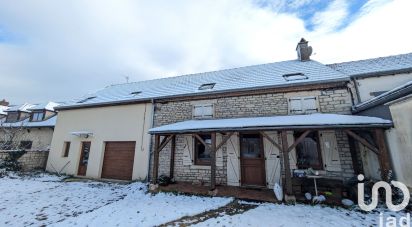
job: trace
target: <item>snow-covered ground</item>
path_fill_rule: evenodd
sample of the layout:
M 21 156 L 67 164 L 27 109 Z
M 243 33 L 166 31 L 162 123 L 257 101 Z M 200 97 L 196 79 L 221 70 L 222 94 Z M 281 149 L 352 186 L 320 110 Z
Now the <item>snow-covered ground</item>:
M 186 196 L 160 193 L 154 196 L 148 193 L 146 185 L 142 183 L 121 184 L 94 182 L 61 182 L 61 178 L 48 175 L 42 175 L 36 177 L 24 178 L 16 176 L 0 178 L 0 226 L 26 226 L 30 225 L 37 226 L 44 225 L 71 226 L 75 225 L 82 226 L 150 226 L 157 225 L 180 218 L 184 216 L 196 214 L 225 205 L 233 200 L 229 198 L 210 198 L 191 196 Z
M 318 205 L 314 206 L 297 204 L 299 205 L 282 205 L 276 204 L 264 203 L 253 209 L 249 210 L 244 213 L 231 216 L 226 214 L 216 218 L 206 220 L 205 222 L 199 223 L 194 226 L 235 226 L 239 227 L 244 226 L 281 226 L 294 227 L 307 226 L 326 227 L 337 226 L 341 227 L 348 226 L 379 226 L 379 212 L 369 213 L 367 214 L 340 208 L 334 208 Z M 384 212 L 384 217 L 393 216 L 399 219 L 403 213 Z
M 0 226 L 39 226 L 44 225 L 61 226 L 151 226 L 163 224 L 187 216 L 191 216 L 223 206 L 231 202 L 231 198 L 187 196 L 162 193 L 154 195 L 147 193 L 147 186 L 142 183 L 120 184 L 89 181 L 85 182 L 65 182 L 59 177 L 44 174 L 33 177 L 21 177 L 13 175 L 8 177 L 0 178 Z M 320 206 L 298 205 L 282 205 L 263 203 L 245 212 L 233 215 L 222 213 L 218 216 L 196 224 L 200 226 L 375 226 L 379 224 L 379 213 L 362 213 L 339 208 L 333 208 Z M 405 214 L 385 212 L 385 216 L 391 215 L 398 218 Z M 197 220 L 204 220 L 202 217 Z

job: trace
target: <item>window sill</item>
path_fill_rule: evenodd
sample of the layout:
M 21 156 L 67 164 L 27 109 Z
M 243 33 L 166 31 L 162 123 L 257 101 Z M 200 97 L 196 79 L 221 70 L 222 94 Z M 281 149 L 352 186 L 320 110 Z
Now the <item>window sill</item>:
M 211 166 L 209 165 L 192 165 L 191 164 L 190 169 L 197 169 L 206 170 L 210 170 Z

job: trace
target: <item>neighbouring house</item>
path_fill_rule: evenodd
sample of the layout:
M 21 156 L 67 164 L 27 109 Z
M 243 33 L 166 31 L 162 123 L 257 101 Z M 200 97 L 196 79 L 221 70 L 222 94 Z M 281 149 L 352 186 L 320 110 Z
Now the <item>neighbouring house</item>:
M 392 162 L 395 175 L 395 179 L 404 183 L 409 187 L 412 188 L 412 155 L 411 151 L 412 143 L 412 80 L 405 84 L 397 87 L 365 102 L 355 105 L 353 109 L 354 114 L 366 116 L 376 116 L 393 121 L 394 127 L 386 131 L 386 139 L 388 143 Z M 379 168 L 376 154 L 365 151 L 368 148 L 363 148 L 362 153 L 362 157 L 366 163 L 364 167 L 365 174 L 375 178 L 380 179 L 378 172 Z
M 341 197 L 343 185 L 358 174 L 362 164 L 354 141 L 366 142 L 361 132 L 369 132 L 376 135 L 377 152 L 380 152 L 381 175 L 386 179 L 391 170 L 386 145 L 383 140 L 384 130 L 393 126 L 391 121 L 375 117 L 353 116 L 351 110 L 356 98 L 350 77 L 325 65 L 310 59 L 311 49 L 303 38 L 297 45 L 298 59 L 272 63 L 183 76 L 171 79 L 169 88 L 176 92 L 186 89 L 191 90 L 192 94 L 170 95 L 166 97 L 159 97 L 154 100 L 154 110 L 153 128 L 148 131 L 155 136 L 154 141 L 152 163 L 152 181 L 156 182 L 159 175 L 166 175 L 178 182 L 186 182 L 203 185 L 215 189 L 216 185 L 267 188 L 272 188 L 277 183 L 283 186 L 287 194 L 302 194 L 309 190 L 313 192 L 313 177 L 320 178 L 322 190 L 329 191 Z M 312 169 L 313 173 L 305 177 L 303 172 Z
M 328 66 L 349 76 L 353 81 L 356 88 L 355 104 L 364 102 L 396 87 L 403 85 L 412 79 L 412 53 L 405 54 L 376 58 L 332 64 L 328 65 Z
M 150 136 L 147 132 L 151 125 L 153 109 L 150 97 L 159 92 L 153 85 L 137 84 L 130 83 L 110 86 L 90 95 L 58 107 L 59 112 L 46 170 L 51 172 L 55 172 L 82 177 L 124 180 L 147 180 Z
M 0 159 L 4 159 L 6 157 L 12 152 L 19 150 L 24 150 L 25 154 L 19 158 L 19 162 L 22 164 L 23 170 L 44 169 L 46 164 L 49 150 L 53 135 L 53 131 L 56 120 L 56 111 L 53 109 L 60 104 L 52 102 L 46 102 L 48 103 L 35 104 L 11 105 L 3 112 L 7 113 L 6 117 L 1 120 L 0 129 Z
M 410 103 L 409 97 L 412 89 L 411 83 L 412 79 L 412 53 L 406 54 L 355 61 L 333 64 L 328 66 L 350 76 L 356 87 L 357 93 L 357 101 L 353 108 L 353 114 L 367 116 L 372 116 L 390 120 L 394 122 L 394 127 L 386 131 L 386 139 L 389 146 L 395 178 L 412 187 L 412 179 L 410 165 L 412 161 L 409 148 L 412 140 L 411 125 L 412 120 L 408 106 Z M 378 154 L 369 151 L 373 149 L 359 143 L 357 145 L 360 150 L 363 163 L 363 172 L 368 177 L 377 180 L 381 180 Z M 372 146 L 377 147 L 373 142 L 373 136 L 364 132 L 364 136 Z

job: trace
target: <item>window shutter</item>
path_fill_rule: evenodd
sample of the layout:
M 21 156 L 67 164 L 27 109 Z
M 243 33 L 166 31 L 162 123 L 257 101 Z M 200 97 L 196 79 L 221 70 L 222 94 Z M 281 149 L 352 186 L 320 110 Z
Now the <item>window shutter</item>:
M 193 116 L 196 117 L 202 117 L 203 113 L 203 106 L 199 105 L 195 105 L 193 111 L 194 111 Z
M 193 154 L 194 156 L 193 149 L 193 139 L 191 135 L 184 135 L 184 142 L 183 157 L 183 165 L 188 166 L 192 165 L 193 159 Z
M 280 163 L 280 152 L 278 148 L 274 145 L 265 137 L 264 136 L 263 141 L 265 158 L 266 162 L 265 161 L 266 173 L 266 181 L 269 188 L 273 188 L 275 184 L 276 183 L 282 184 L 280 179 L 281 179 L 280 175 L 282 170 L 281 169 L 282 167 Z M 279 144 L 278 133 L 275 131 L 269 131 L 265 132 L 269 137 Z
M 341 167 L 339 153 L 337 145 L 337 139 L 336 141 L 335 131 L 320 131 L 320 139 L 322 151 L 323 160 L 325 168 L 325 170 L 330 171 L 341 171 Z
M 317 112 L 316 97 L 304 97 L 302 101 L 303 107 L 303 111 L 304 109 L 305 113 L 308 113 Z
M 289 161 L 291 172 L 292 176 L 293 174 L 293 170 L 296 169 L 297 169 L 297 162 L 296 149 L 292 149 L 289 153 Z M 293 131 L 288 131 L 287 134 L 287 138 L 288 146 L 291 146 L 295 141 L 294 134 L 293 136 Z
M 240 179 L 241 175 L 240 174 L 240 150 L 239 139 L 238 134 L 233 134 L 227 142 L 227 184 L 233 186 L 240 186 Z
M 290 113 L 298 113 L 302 112 L 302 103 L 301 98 L 291 98 L 290 101 Z
M 207 104 L 203 106 L 203 117 L 213 117 L 213 104 Z

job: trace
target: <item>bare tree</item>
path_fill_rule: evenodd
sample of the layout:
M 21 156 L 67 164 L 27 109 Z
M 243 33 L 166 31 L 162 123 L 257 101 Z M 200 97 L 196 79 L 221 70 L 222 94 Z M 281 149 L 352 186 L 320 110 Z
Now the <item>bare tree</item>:
M 27 148 L 22 141 L 27 141 L 27 135 L 26 130 L 27 130 L 24 126 L 24 121 L 20 123 L 8 123 L 0 122 L 0 151 L 6 152 L 7 156 L 2 160 L 0 160 L 0 169 L 13 170 L 13 171 L 20 170 L 21 166 L 18 160 L 21 156 L 25 154 Z

